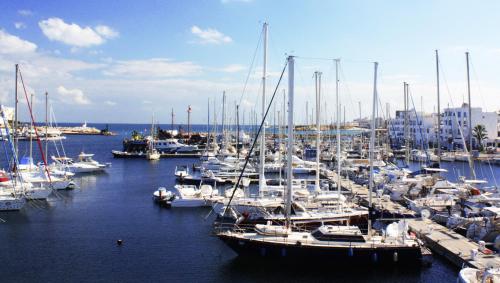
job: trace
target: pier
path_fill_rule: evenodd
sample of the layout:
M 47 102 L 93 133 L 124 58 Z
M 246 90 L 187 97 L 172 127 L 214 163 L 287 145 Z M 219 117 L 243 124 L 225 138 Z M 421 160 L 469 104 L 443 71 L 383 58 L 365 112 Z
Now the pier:
M 409 219 L 408 222 L 410 230 L 414 232 L 418 237 L 424 241 L 425 245 L 435 253 L 444 257 L 458 267 L 466 265 L 474 268 L 483 269 L 490 266 L 500 266 L 500 257 L 496 254 L 489 255 L 479 251 L 479 245 L 473 241 L 451 230 L 428 219 Z M 472 257 L 472 250 L 478 251 L 476 256 Z
M 401 205 L 390 200 L 389 198 L 379 197 L 374 193 L 372 196 L 372 204 L 376 210 L 382 212 L 382 215 L 386 217 L 388 215 L 404 215 L 404 218 L 417 216 L 415 212 Z M 340 183 L 341 187 L 346 189 L 352 193 L 363 205 L 368 205 L 369 201 L 369 189 L 365 186 L 356 184 L 354 181 L 347 179 L 341 176 L 340 179 Z M 327 178 L 331 181 L 337 183 L 338 179 L 337 173 L 331 170 L 325 169 L 321 169 L 321 174 Z

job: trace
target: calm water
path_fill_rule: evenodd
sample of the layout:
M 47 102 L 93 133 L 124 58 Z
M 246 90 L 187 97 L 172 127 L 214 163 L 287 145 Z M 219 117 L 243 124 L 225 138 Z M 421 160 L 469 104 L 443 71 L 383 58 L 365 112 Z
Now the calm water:
M 82 150 L 96 154 L 96 159 L 102 162 L 113 162 L 106 174 L 92 175 L 76 178 L 79 188 L 72 191 L 60 192 L 47 202 L 31 202 L 20 212 L 0 213 L 0 217 L 7 222 L 0 224 L 0 282 L 122 282 L 193 281 L 226 282 L 281 281 L 305 282 L 331 281 L 344 282 L 454 282 L 459 269 L 436 257 L 431 268 L 421 267 L 385 270 L 369 268 L 336 269 L 333 261 L 331 270 L 319 271 L 313 268 L 288 268 L 283 268 L 278 261 L 274 265 L 254 263 L 243 263 L 236 259 L 235 254 L 216 238 L 210 235 L 212 219 L 204 220 L 207 209 L 163 209 L 154 204 L 151 198 L 152 192 L 160 185 L 169 188 L 174 185 L 173 171 L 177 164 L 189 165 L 197 160 L 164 159 L 158 162 L 133 159 L 113 159 L 110 150 L 120 149 L 123 135 L 113 137 L 93 136 L 68 136 L 64 143 L 68 156 L 74 157 Z M 110 125 L 111 130 L 127 135 L 132 130 L 148 126 Z M 28 153 L 27 142 L 19 145 L 20 156 Z M 116 239 L 123 239 L 124 245 L 116 246 Z

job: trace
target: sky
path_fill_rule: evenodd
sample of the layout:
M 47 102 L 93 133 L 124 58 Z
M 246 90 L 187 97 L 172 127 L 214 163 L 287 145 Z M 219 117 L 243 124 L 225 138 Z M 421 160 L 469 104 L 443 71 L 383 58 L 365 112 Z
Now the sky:
M 282 109 L 282 91 L 287 89 L 287 74 L 277 87 L 278 80 L 288 55 L 296 55 L 295 74 L 295 123 L 303 123 L 306 118 L 306 107 L 310 117 L 315 105 L 314 71 L 322 72 L 321 118 L 325 121 L 333 121 L 335 113 L 335 58 L 340 58 L 339 72 L 339 87 L 340 101 L 347 120 L 371 114 L 373 86 L 373 62 L 379 62 L 378 79 L 380 113 L 385 115 L 388 104 L 391 115 L 403 106 L 403 82 L 409 82 L 413 101 L 411 105 L 428 112 L 435 110 L 437 104 L 435 50 L 439 50 L 441 77 L 441 106 L 459 106 L 467 97 L 465 51 L 470 52 L 471 101 L 473 105 L 488 111 L 500 110 L 500 82 L 498 78 L 500 62 L 499 1 L 424 0 L 420 1 L 283 1 L 245 0 L 167 1 L 55 1 L 26 1 L 2 0 L 0 6 L 0 103 L 10 106 L 14 104 L 15 72 L 14 65 L 19 64 L 28 96 L 34 95 L 35 120 L 44 120 L 44 93 L 48 92 L 49 102 L 58 122 L 149 123 L 153 115 L 159 123 L 170 123 L 170 114 L 173 108 L 176 123 L 186 123 L 188 105 L 192 108 L 192 123 L 207 123 L 207 103 L 220 122 L 223 90 L 227 95 L 227 116 L 233 118 L 236 104 L 240 105 L 240 117 L 248 123 L 253 113 L 261 114 L 261 83 L 263 60 L 262 23 L 269 22 L 268 44 L 267 101 L 277 88 L 276 110 Z M 20 118 L 28 120 L 25 94 L 20 83 Z

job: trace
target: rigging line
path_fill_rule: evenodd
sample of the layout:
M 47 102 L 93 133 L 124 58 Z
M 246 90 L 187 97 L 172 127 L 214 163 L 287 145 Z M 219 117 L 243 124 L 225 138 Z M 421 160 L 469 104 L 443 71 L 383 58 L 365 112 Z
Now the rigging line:
M 305 60 L 309 60 L 328 61 L 333 61 L 339 59 L 343 60 L 342 61 L 354 63 L 366 63 L 373 64 L 374 60 L 348 59 L 337 57 L 338 58 L 321 57 L 317 57 L 299 56 L 294 57 L 300 59 Z
M 245 94 L 249 79 L 253 69 L 257 52 L 261 43 L 263 35 L 263 28 L 260 33 L 257 45 L 254 52 L 250 67 L 249 68 L 243 89 L 239 100 L 239 101 L 240 106 L 244 95 Z
M 485 102 L 485 100 L 482 91 L 481 85 L 476 71 L 474 67 L 474 65 L 471 59 L 470 58 L 471 57 L 469 53 L 469 59 L 469 60 L 471 68 L 473 72 L 474 77 L 476 80 L 477 85 L 479 94 L 481 98 L 483 106 L 484 106 L 485 110 L 486 113 L 487 111 L 488 106 Z
M 8 122 L 5 116 L 5 112 L 2 105 L 1 107 L 0 105 L 2 119 L 3 119 L 5 130 L 6 130 L 7 140 L 9 143 L 13 156 L 14 167 L 15 165 L 16 167 L 16 172 L 18 169 L 19 163 L 15 149 L 11 139 L 11 134 L 9 130 L 8 123 L 7 125 Z M 21 186 L 21 188 L 25 193 L 24 182 L 22 176 L 22 174 L 17 174 L 19 178 Z M 13 186 L 15 194 L 15 181 L 12 182 Z M 12 138 L 15 139 L 14 134 L 12 134 Z M 16 180 L 12 178 L 11 176 L 11 180 Z M 9 166 L 10 168 L 10 163 Z
M 50 183 L 52 186 L 52 182 L 50 174 L 48 168 L 46 159 L 40 140 L 36 127 L 34 127 L 34 130 L 37 137 L 37 143 L 45 166 L 45 170 L 47 174 Z M 29 101 L 26 89 L 21 72 L 19 69 L 19 74 L 23 88 L 28 107 L 29 109 L 31 120 L 32 120 L 34 124 L 35 122 L 32 111 L 32 106 L 30 102 Z
M 263 118 L 261 122 L 255 137 L 252 143 L 252 145 L 245 160 L 245 162 L 242 169 L 237 181 L 235 185 L 230 198 L 224 210 L 223 216 L 224 215 L 225 215 L 229 206 L 230 206 L 231 202 L 240 183 L 245 170 L 248 163 L 251 155 L 258 139 L 258 137 L 264 125 L 267 116 L 272 104 L 275 97 L 280 84 L 282 80 L 284 74 L 287 67 L 288 63 L 285 63 L 279 79 L 276 86 Z

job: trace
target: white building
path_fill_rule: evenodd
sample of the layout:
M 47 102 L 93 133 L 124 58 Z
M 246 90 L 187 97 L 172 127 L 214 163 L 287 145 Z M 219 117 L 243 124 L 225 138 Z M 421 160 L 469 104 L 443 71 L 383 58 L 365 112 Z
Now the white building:
M 461 107 L 455 108 L 445 108 L 442 113 L 441 130 L 440 135 L 442 144 L 450 148 L 456 147 L 457 148 L 463 148 L 462 134 L 468 144 L 469 138 L 469 125 L 468 112 L 469 114 L 468 104 L 464 103 Z M 498 114 L 495 112 L 483 112 L 481 107 L 471 107 L 471 115 L 472 129 L 477 125 L 483 125 L 486 130 L 487 138 L 484 142 L 486 143 L 495 141 L 498 136 Z M 477 147 L 477 140 L 473 137 L 473 146 Z
M 408 110 L 408 122 L 409 138 L 413 147 L 421 148 L 422 147 L 427 148 L 430 143 L 434 143 L 436 140 L 436 133 L 435 126 L 437 123 L 437 115 L 421 112 L 416 112 L 413 110 Z M 405 111 L 396 111 L 396 116 L 388 121 L 388 130 L 393 144 L 404 145 L 404 131 Z

